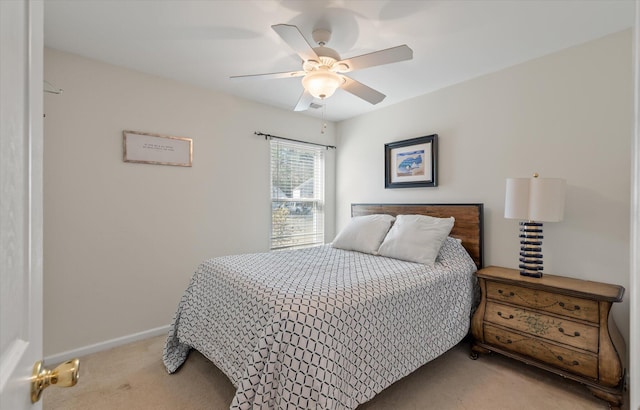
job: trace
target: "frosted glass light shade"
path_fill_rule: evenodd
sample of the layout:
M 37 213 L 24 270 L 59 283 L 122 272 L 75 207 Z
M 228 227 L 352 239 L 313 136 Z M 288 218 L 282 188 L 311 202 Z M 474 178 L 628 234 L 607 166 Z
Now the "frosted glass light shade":
M 342 78 L 337 74 L 330 71 L 323 70 L 319 71 L 313 71 L 305 75 L 302 80 L 303 87 L 312 95 L 317 98 L 324 99 L 333 95 L 336 90 L 343 82 Z
M 566 183 L 565 180 L 558 178 L 508 178 L 506 184 L 505 207 L 505 218 L 514 219 L 543 222 L 557 222 L 562 220 L 564 211 Z

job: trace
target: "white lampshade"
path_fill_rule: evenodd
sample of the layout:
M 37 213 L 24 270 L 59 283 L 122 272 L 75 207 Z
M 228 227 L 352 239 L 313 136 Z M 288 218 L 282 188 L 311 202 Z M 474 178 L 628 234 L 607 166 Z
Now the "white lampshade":
M 564 211 L 566 182 L 562 179 L 556 178 L 535 178 L 508 178 L 506 184 L 505 207 L 505 218 L 544 222 L 557 222 L 562 220 Z
M 332 96 L 336 90 L 343 82 L 343 80 L 341 76 L 331 71 L 325 70 L 311 71 L 305 75 L 302 80 L 303 87 L 312 95 L 317 98 L 323 99 Z

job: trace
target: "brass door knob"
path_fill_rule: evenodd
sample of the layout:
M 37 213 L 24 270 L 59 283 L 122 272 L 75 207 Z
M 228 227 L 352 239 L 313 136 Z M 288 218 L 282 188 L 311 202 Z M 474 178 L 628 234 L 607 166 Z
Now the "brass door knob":
M 32 403 L 39 401 L 42 391 L 50 385 L 55 385 L 61 387 L 71 387 L 77 384 L 79 377 L 79 366 L 80 362 L 78 358 L 62 363 L 53 370 L 44 369 L 42 361 L 37 361 L 34 366 L 31 381 L 31 399 Z

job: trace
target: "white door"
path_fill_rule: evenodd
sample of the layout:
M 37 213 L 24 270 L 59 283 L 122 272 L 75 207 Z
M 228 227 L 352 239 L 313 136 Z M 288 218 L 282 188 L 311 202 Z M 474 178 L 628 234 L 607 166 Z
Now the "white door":
M 41 402 L 33 405 L 30 398 L 30 380 L 34 363 L 42 357 L 42 185 L 43 139 L 42 123 L 43 77 L 43 3 L 38 0 L 0 0 L 0 410 L 41 409 Z

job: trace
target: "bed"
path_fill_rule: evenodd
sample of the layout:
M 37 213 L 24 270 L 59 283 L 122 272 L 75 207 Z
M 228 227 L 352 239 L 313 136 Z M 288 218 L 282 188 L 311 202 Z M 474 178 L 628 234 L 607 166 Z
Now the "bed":
M 482 264 L 482 204 L 352 204 L 352 216 L 381 215 L 427 215 L 439 218 L 455 217 L 455 224 L 443 243 L 433 267 L 403 260 L 336 248 L 330 245 L 298 250 L 218 257 L 201 262 L 178 306 L 163 352 L 163 361 L 169 374 L 177 371 L 193 348 L 198 350 L 226 374 L 237 389 L 231 409 L 354 409 L 400 379 L 459 343 L 468 334 L 470 313 L 474 302 L 474 273 Z

